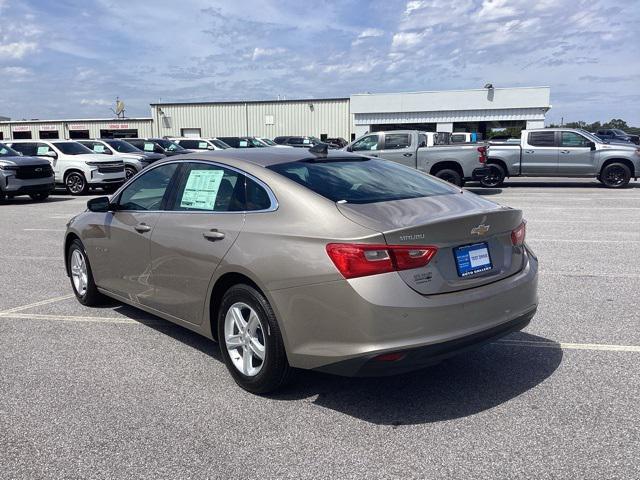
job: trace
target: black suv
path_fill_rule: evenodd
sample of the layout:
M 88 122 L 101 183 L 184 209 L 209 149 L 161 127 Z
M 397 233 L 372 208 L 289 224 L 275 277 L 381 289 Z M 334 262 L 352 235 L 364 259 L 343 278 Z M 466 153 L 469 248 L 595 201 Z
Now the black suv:
M 192 153 L 192 151 L 185 148 L 170 140 L 161 138 L 123 138 L 123 140 L 146 153 L 156 153 L 171 156 L 188 153 Z
M 319 139 L 315 137 L 311 136 L 281 136 L 274 138 L 274 142 L 281 145 L 288 145 L 294 147 L 308 148 L 316 145 L 323 142 Z

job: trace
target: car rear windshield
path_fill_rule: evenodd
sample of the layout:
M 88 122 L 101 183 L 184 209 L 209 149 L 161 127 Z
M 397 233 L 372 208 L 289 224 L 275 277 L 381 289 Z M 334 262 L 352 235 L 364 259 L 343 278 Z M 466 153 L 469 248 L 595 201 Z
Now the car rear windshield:
M 63 154 L 70 155 L 74 155 L 93 154 L 94 152 L 83 145 L 77 142 L 55 142 L 54 144 Z
M 456 189 L 415 170 L 393 162 L 375 159 L 348 159 L 308 160 L 271 165 L 268 168 L 286 177 L 335 202 L 361 204 L 381 202 L 454 193 Z

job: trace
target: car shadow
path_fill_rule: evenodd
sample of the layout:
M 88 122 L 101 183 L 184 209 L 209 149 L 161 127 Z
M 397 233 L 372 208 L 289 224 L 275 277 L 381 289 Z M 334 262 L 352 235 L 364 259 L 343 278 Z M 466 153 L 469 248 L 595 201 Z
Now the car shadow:
M 502 193 L 502 189 L 500 188 L 489 188 L 479 187 L 481 186 L 475 187 L 471 186 L 469 187 L 465 187 L 465 190 L 469 191 L 475 194 L 483 196 L 497 195 Z
M 574 181 L 535 180 L 511 182 L 506 179 L 499 189 L 493 188 L 485 188 L 476 182 L 469 182 L 465 188 L 477 194 L 483 195 L 483 191 L 505 190 L 513 187 L 534 188 L 539 187 L 548 188 L 588 188 L 609 189 L 597 180 L 581 179 Z M 621 190 L 633 189 L 640 188 L 640 182 L 632 180 L 627 187 L 622 188 Z M 484 193 L 489 195 L 502 192 L 495 192 L 493 193 Z
M 19 196 L 12 198 L 7 198 L 3 200 L 0 200 L 0 204 L 12 205 L 31 204 L 41 204 L 62 202 L 66 201 L 73 200 L 73 197 L 48 197 L 47 199 L 39 201 L 33 200 L 28 196 Z
M 393 426 L 423 424 L 461 418 L 494 408 L 531 390 L 551 376 L 562 362 L 563 354 L 558 344 L 545 338 L 522 332 L 515 332 L 501 340 L 451 358 L 431 367 L 402 375 L 372 378 L 347 378 L 311 371 L 297 371 L 294 382 L 278 393 L 266 396 L 275 401 L 292 401 L 310 399 L 313 405 L 336 411 L 373 424 Z M 218 344 L 189 330 L 128 306 L 120 304 L 115 310 L 219 361 L 223 362 Z

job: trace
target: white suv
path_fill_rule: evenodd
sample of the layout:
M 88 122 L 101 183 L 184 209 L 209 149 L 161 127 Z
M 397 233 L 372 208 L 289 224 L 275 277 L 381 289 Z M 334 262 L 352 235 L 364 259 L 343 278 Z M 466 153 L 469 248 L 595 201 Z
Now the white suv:
M 116 190 L 125 180 L 124 162 L 120 160 L 114 160 L 93 152 L 78 142 L 66 140 L 47 141 L 43 140 L 8 141 L 7 143 L 11 148 L 20 152 L 24 155 L 47 158 L 52 164 L 55 177 L 55 183 L 65 185 L 67 191 L 73 195 L 80 195 L 86 193 L 90 188 L 101 187 L 107 192 Z
M 88 148 L 94 153 L 104 155 L 110 155 L 113 159 L 122 160 L 125 165 L 125 176 L 127 180 L 148 166 L 153 162 L 160 159 L 165 158 L 165 155 L 144 152 L 125 141 L 118 139 L 100 140 L 102 139 L 96 139 L 92 140 L 78 140 L 78 142 Z

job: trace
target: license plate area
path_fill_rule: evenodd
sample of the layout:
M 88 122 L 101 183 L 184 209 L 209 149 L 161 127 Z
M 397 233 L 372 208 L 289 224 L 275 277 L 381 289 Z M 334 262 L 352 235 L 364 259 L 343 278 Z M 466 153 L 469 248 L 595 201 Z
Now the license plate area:
M 493 268 L 488 245 L 486 242 L 483 242 L 474 244 L 462 246 L 454 248 L 453 250 L 458 276 L 464 278 L 489 271 Z

